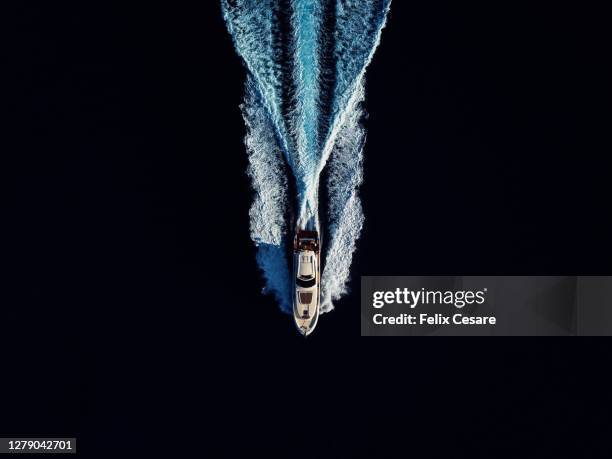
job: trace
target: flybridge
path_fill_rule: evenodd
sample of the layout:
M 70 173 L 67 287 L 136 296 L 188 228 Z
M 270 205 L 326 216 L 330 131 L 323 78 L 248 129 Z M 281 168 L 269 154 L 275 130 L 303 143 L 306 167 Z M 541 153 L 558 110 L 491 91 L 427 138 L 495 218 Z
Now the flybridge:
M 314 231 L 298 230 L 295 237 L 294 242 L 294 251 L 302 251 L 306 250 L 313 251 L 318 254 L 319 250 L 319 241 L 318 232 Z

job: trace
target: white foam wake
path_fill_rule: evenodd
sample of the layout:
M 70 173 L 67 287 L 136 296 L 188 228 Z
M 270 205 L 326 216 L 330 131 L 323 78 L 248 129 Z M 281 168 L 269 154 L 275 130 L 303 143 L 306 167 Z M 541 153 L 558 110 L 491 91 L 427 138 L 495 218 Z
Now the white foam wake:
M 247 128 L 245 142 L 249 160 L 248 172 L 251 178 L 255 197 L 250 212 L 251 238 L 258 247 L 257 260 L 266 280 L 265 291 L 275 295 L 282 309 L 289 312 L 292 304 L 291 279 L 285 245 L 295 223 L 301 227 L 314 226 L 323 234 L 322 313 L 331 310 L 334 302 L 347 292 L 352 257 L 365 219 L 357 192 L 362 180 L 362 159 L 365 133 L 361 124 L 365 72 L 379 43 L 391 0 L 222 0 L 224 17 L 237 49 L 248 69 L 243 115 Z M 328 193 L 328 228 L 319 228 L 318 192 Z M 320 176 L 325 167 L 329 170 L 327 183 L 319 190 Z M 288 198 L 288 180 L 294 183 L 297 196 Z M 296 209 L 295 222 L 286 222 L 289 207 Z M 323 11 L 331 11 L 332 25 L 324 22 Z
M 328 217 L 329 221 L 328 237 L 325 253 L 325 264 L 322 276 L 321 312 L 327 312 L 333 309 L 333 303 L 346 293 L 350 274 L 350 268 L 357 241 L 363 226 L 364 220 L 361 203 L 356 191 L 363 179 L 363 149 L 365 138 L 365 131 L 360 122 L 363 115 L 361 104 L 364 97 L 363 81 L 360 81 L 354 92 L 354 96 L 346 110 L 343 124 L 339 127 L 328 163 L 329 172 L 327 186 L 329 197 Z
M 283 164 L 283 153 L 278 145 L 273 125 L 252 77 L 247 78 L 245 100 L 241 108 L 247 129 L 245 144 L 249 161 L 248 174 L 251 178 L 254 192 L 254 200 L 250 210 L 250 227 L 251 237 L 257 247 L 257 261 L 265 277 L 266 285 L 264 292 L 274 294 L 281 308 L 287 312 L 291 312 L 291 299 L 289 270 L 285 252 L 286 223 L 285 216 L 287 205 L 287 179 Z

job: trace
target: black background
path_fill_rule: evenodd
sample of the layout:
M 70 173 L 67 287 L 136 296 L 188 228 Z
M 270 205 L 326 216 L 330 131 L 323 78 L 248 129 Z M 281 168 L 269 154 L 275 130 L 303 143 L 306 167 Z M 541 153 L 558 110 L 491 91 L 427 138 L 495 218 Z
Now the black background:
M 588 7 L 550 2 L 411 2 L 395 0 L 381 45 L 368 72 L 365 180 L 361 193 L 367 221 L 354 258 L 352 292 L 321 320 L 313 337 L 303 340 L 269 297 L 263 296 L 247 225 L 251 195 L 239 108 L 245 72 L 222 22 L 217 1 L 194 4 L 27 3 L 3 15 L 4 106 L 10 118 L 5 127 L 3 219 L 3 259 L 8 269 L 3 278 L 0 347 L 2 353 L 0 431 L 3 436 L 77 436 L 82 457 L 131 457 L 211 451 L 210 457 L 243 457 L 263 453 L 294 457 L 591 457 L 611 450 L 604 440 L 610 432 L 609 342 L 598 339 L 365 339 L 359 337 L 359 275 L 611 274 L 612 257 L 608 147 L 602 142 L 604 73 L 602 14 Z

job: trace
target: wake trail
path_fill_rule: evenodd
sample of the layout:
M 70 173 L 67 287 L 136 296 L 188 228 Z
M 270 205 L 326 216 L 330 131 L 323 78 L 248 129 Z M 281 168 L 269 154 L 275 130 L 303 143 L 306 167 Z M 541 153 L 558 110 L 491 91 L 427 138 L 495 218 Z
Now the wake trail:
M 249 160 L 248 174 L 251 178 L 255 197 L 250 212 L 251 237 L 258 248 L 257 260 L 266 280 L 265 291 L 274 294 L 283 310 L 291 311 L 291 276 L 286 255 L 286 240 L 295 223 L 288 221 L 289 208 L 296 208 L 295 225 L 324 231 L 321 312 L 331 311 L 334 302 L 346 293 L 352 258 L 365 219 L 357 192 L 363 176 L 362 164 L 365 133 L 362 125 L 365 71 L 379 43 L 391 0 L 222 0 L 223 15 L 237 50 L 248 70 L 242 114 L 247 128 L 245 143 Z M 327 193 L 327 228 L 320 228 L 318 203 L 321 172 L 328 167 L 327 180 L 322 191 Z M 294 182 L 296 196 L 289 196 L 289 180 Z

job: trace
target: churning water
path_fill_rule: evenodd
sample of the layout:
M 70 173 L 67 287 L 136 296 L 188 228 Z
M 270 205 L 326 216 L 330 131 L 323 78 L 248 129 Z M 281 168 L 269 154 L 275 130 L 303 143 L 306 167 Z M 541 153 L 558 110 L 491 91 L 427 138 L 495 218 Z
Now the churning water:
M 357 189 L 362 181 L 362 157 L 365 135 L 362 125 L 365 71 L 379 42 L 391 0 L 221 0 L 224 18 L 237 50 L 248 70 L 242 113 L 247 127 L 246 146 L 249 159 L 249 172 L 255 193 L 255 199 L 250 211 L 251 236 L 258 248 L 257 260 L 266 280 L 266 291 L 274 294 L 285 312 L 291 310 L 291 276 L 285 245 L 296 227 L 316 229 L 324 235 L 321 305 L 322 313 L 333 309 L 333 302 L 346 292 L 352 257 L 364 220 Z M 327 194 L 327 227 L 322 229 L 319 217 L 319 192 Z M 320 187 L 320 176 L 327 167 L 326 182 Z M 288 218 L 288 209 L 294 209 L 294 219 Z

